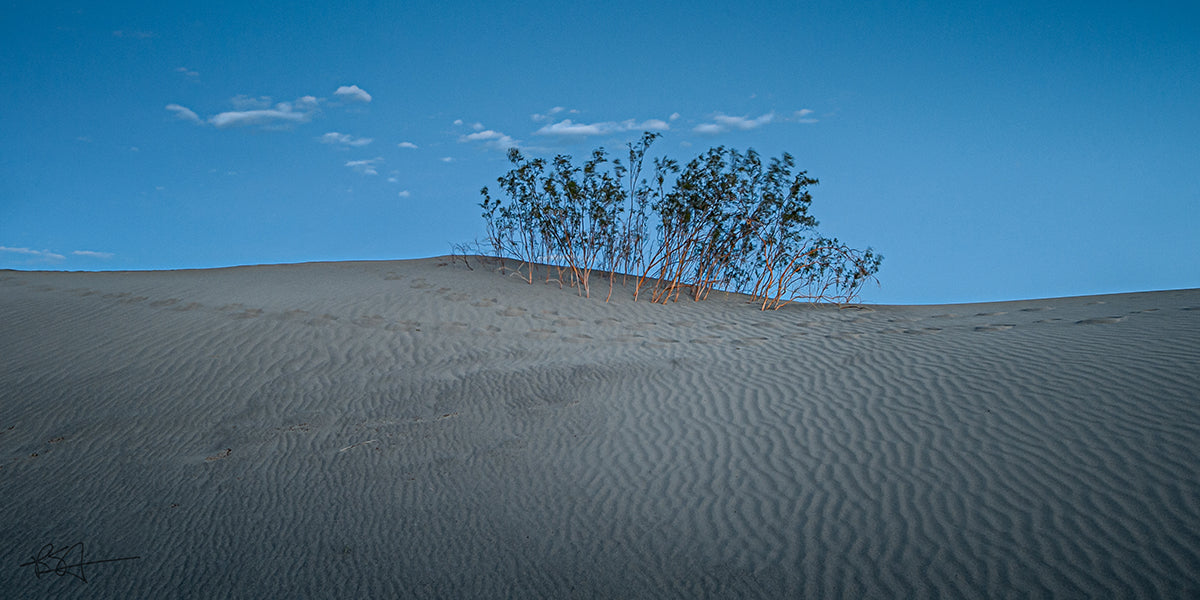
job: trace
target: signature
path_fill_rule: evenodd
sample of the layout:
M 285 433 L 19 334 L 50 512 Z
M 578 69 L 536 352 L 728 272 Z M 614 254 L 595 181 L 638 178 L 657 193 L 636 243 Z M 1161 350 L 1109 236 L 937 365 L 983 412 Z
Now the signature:
M 46 544 L 27 562 L 20 565 L 22 567 L 33 566 L 35 575 L 39 578 L 44 574 L 53 573 L 61 577 L 67 575 L 72 576 L 86 583 L 87 579 L 84 572 L 84 566 L 110 562 L 140 559 L 140 556 L 86 561 L 84 559 L 84 544 L 80 542 L 71 546 L 56 550 L 53 544 Z

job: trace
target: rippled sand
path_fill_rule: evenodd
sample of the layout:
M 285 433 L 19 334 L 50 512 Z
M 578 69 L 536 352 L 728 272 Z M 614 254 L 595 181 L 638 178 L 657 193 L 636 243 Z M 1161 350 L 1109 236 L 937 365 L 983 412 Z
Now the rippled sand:
M 631 301 L 629 289 L 593 282 L 591 300 L 552 283 L 528 285 L 484 267 L 427 258 L 416 261 L 308 264 L 175 272 L 65 273 L 0 271 L 0 596 L 15 598 L 330 597 L 360 598 L 637 597 L 1197 597 L 1200 568 L 1200 290 L 945 306 L 788 307 L 763 313 L 734 295 L 663 306 Z

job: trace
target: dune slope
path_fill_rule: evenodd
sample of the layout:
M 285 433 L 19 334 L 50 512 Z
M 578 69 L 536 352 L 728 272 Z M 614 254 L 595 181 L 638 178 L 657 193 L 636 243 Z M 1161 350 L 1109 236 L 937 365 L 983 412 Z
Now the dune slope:
M 0 595 L 16 598 L 327 597 L 815 597 L 1200 596 L 1200 290 L 944 306 L 790 307 L 763 313 L 733 295 L 663 306 L 631 301 L 628 287 L 588 300 L 553 283 L 528 285 L 473 262 L 474 271 L 442 258 L 411 261 L 313 264 L 166 272 L 74 273 L 0 271 Z

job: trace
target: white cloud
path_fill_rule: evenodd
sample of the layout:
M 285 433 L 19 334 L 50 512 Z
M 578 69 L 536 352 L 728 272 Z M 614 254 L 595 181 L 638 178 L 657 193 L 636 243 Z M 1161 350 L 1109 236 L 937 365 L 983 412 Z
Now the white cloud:
M 351 168 L 357 172 L 366 175 L 378 175 L 377 165 L 383 161 L 383 157 L 376 157 L 378 158 L 370 159 L 345 162 L 345 166 Z
M 664 131 L 670 129 L 670 125 L 666 122 L 659 119 L 650 119 L 639 124 L 635 123 L 631 120 L 624 123 L 626 130 L 634 130 L 634 129 L 646 131 Z
M 299 98 L 295 102 L 295 108 L 302 110 L 316 110 L 322 100 L 311 95 L 307 95 Z
M 771 112 L 754 119 L 750 119 L 746 117 L 728 116 L 719 114 L 713 119 L 720 124 L 729 128 L 743 130 L 752 130 L 769 123 L 774 120 L 775 114 Z
M 178 119 L 199 124 L 201 121 L 198 115 L 193 111 L 187 108 L 177 104 L 167 104 L 165 109 L 174 112 Z
M 343 86 L 338 87 L 334 94 L 348 101 L 371 102 L 372 96 L 364 90 L 355 85 Z
M 185 67 L 179 67 L 175 69 L 175 72 L 181 73 L 185 75 L 190 78 L 194 78 L 199 76 L 199 73 L 193 70 L 189 69 Z
M 551 120 L 554 116 L 563 112 L 567 112 L 570 114 L 578 114 L 579 111 L 574 109 L 569 110 L 564 107 L 556 106 L 547 111 L 545 114 L 532 114 L 530 118 L 536 122 L 541 122 Z
M 713 123 L 700 124 L 693 128 L 694 133 L 713 134 L 734 130 L 752 130 L 772 122 L 775 118 L 774 111 L 753 119 L 742 116 L 730 116 L 719 113 L 713 117 Z
M 670 126 L 667 122 L 659 119 L 652 119 L 641 122 L 631 119 L 620 122 L 602 122 L 590 124 L 576 123 L 569 119 L 565 119 L 559 122 L 546 125 L 536 131 L 534 135 L 567 136 L 579 136 L 602 135 L 633 130 L 654 131 L 669 130 Z
M 450 163 L 455 161 L 456 160 L 452 157 L 446 156 L 448 157 L 443 157 L 439 160 L 442 162 L 446 163 Z
M 562 121 L 544 126 L 535 132 L 535 135 L 579 136 L 594 135 L 598 135 L 604 132 L 604 124 L 591 124 L 573 123 L 569 118 Z
M 417 149 L 418 147 L 417 145 L 411 142 L 406 141 L 398 144 L 398 148 L 413 149 Z
M 244 126 L 260 126 L 265 129 L 286 129 L 296 124 L 308 122 L 319 109 L 324 100 L 310 95 L 303 96 L 291 102 L 274 102 L 270 96 L 259 96 L 237 95 L 229 100 L 235 110 L 222 112 L 203 119 L 190 109 L 178 104 L 169 104 L 165 108 L 173 112 L 181 120 L 197 123 L 206 123 L 220 129 Z M 344 142 L 350 145 L 364 145 L 370 141 L 356 141 L 356 143 Z M 368 138 L 357 138 L 354 140 L 363 140 Z
M 456 119 L 453 123 L 454 125 L 459 126 L 463 125 L 463 120 L 461 119 Z
M 113 257 L 114 253 L 85 250 L 79 250 L 71 252 L 73 255 L 87 257 L 102 259 L 109 259 Z
M 459 142 L 481 142 L 486 146 L 502 150 L 506 150 L 513 147 L 517 147 L 518 143 L 512 137 L 497 131 L 486 129 L 478 130 L 474 133 L 464 135 L 459 138 Z M 482 125 L 477 124 L 481 129 Z
M 502 133 L 491 130 L 484 130 L 462 136 L 462 141 L 471 141 L 492 140 L 505 137 Z
M 355 137 L 351 135 L 335 132 L 329 132 L 319 138 L 322 144 L 332 144 L 350 147 L 360 147 L 368 145 L 374 140 L 370 138 Z
M 398 192 L 398 196 L 402 198 L 407 198 L 411 197 L 411 192 L 407 190 L 402 191 Z
M 670 115 L 669 120 L 674 121 L 680 118 L 681 117 L 680 113 L 676 112 L 675 112 Z
M 295 112 L 288 107 L 287 109 L 236 111 L 220 113 L 209 118 L 208 122 L 218 128 L 254 125 L 285 125 L 291 123 L 300 123 L 307 122 L 311 116 L 307 113 Z
M 240 94 L 229 100 L 235 109 L 240 111 L 245 110 L 266 109 L 271 107 L 273 101 L 271 97 L 267 96 L 252 97 L 244 94 Z
M 63 255 L 52 252 L 48 250 L 34 250 L 27 248 L 17 248 L 0 246 L 0 252 L 5 252 L 18 254 L 42 259 L 53 260 L 61 260 L 65 258 Z
M 794 112 L 794 119 L 796 122 L 809 124 L 818 122 L 818 119 L 808 116 L 814 113 L 814 111 L 810 109 L 802 109 Z

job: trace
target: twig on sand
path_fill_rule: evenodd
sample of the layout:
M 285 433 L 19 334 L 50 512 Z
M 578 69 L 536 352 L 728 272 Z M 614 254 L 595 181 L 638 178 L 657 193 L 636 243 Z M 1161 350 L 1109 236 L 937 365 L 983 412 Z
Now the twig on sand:
M 357 443 L 346 447 L 339 450 L 339 453 L 360 446 L 378 441 L 378 440 L 373 439 L 366 441 Z

